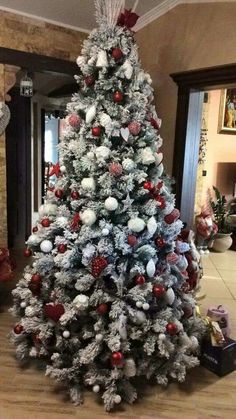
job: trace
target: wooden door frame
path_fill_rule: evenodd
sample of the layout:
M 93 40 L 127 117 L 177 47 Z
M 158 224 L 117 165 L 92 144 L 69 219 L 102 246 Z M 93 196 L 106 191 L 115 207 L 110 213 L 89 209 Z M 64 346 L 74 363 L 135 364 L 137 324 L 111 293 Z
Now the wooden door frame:
M 184 182 L 185 178 L 191 175 L 188 169 L 194 166 L 196 162 L 196 155 L 193 153 L 188 153 L 188 164 L 186 167 L 186 158 L 185 153 L 190 147 L 191 143 L 194 144 L 196 133 L 196 123 L 189 130 L 189 120 L 191 116 L 191 105 L 190 101 L 191 93 L 196 92 L 200 93 L 202 91 L 225 88 L 236 83 L 236 63 L 220 66 L 169 74 L 178 87 L 178 96 L 176 120 L 175 133 L 175 138 L 173 168 L 172 174 L 176 182 L 176 205 L 181 209 L 184 202 L 189 204 L 189 213 L 194 205 L 194 195 L 192 192 L 192 187 L 191 182 Z M 191 220 L 192 214 L 186 220 L 186 211 L 184 210 L 185 221 L 191 226 Z M 196 110 L 199 111 L 199 104 L 197 99 L 195 102 Z

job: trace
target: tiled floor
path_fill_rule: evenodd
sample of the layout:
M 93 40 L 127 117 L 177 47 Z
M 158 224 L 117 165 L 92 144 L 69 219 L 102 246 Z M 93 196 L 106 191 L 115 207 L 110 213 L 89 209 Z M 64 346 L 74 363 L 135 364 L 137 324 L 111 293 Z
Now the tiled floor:
M 230 250 L 225 253 L 211 253 L 202 257 L 204 270 L 204 276 L 202 280 L 201 293 L 205 293 L 205 298 L 199 301 L 199 304 L 204 314 L 205 314 L 208 306 L 213 305 L 222 305 L 229 310 L 231 333 L 232 337 L 236 338 L 236 252 Z

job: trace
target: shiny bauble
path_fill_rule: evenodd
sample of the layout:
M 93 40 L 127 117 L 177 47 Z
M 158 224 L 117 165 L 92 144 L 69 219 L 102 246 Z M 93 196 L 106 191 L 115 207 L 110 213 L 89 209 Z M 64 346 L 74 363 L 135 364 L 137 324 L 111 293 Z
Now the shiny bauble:
M 41 220 L 41 225 L 46 228 L 49 227 L 51 222 L 50 221 L 48 218 L 45 218 Z
M 171 322 L 167 324 L 166 327 L 166 332 L 171 336 L 173 336 L 177 334 L 178 330 L 177 325 L 174 323 Z
M 61 189 L 56 189 L 54 193 L 55 193 L 55 196 L 59 199 L 61 199 L 63 196 L 64 191 Z
M 71 198 L 74 200 L 78 200 L 79 198 L 79 193 L 76 191 L 72 191 L 71 194 Z
M 111 362 L 112 366 L 122 366 L 124 362 L 124 357 L 122 353 L 120 352 L 113 352 L 111 356 Z
M 149 191 L 152 191 L 154 188 L 154 186 L 152 182 L 148 181 L 146 181 L 145 183 L 144 181 L 143 188 Z
M 143 285 L 146 281 L 145 277 L 143 275 L 139 275 L 135 277 L 135 284 L 138 285 Z
M 89 76 L 85 76 L 84 79 L 85 83 L 88 87 L 92 86 L 95 82 L 95 80 L 96 80 L 94 75 L 87 75 Z
M 104 205 L 107 211 L 115 211 L 118 207 L 118 202 L 116 198 L 112 197 L 108 197 L 105 201 Z
M 24 256 L 27 257 L 31 257 L 32 255 L 32 253 L 30 249 L 28 248 L 27 247 L 24 251 Z
M 138 240 L 136 236 L 134 235 L 128 235 L 127 240 L 128 244 L 132 247 L 136 246 L 136 245 L 138 242 Z
M 121 49 L 117 47 L 112 49 L 112 55 L 111 53 L 112 57 L 116 60 L 114 61 L 118 61 L 122 59 L 123 57 L 123 53 Z
M 70 332 L 67 330 L 65 330 L 65 332 L 64 330 L 62 334 L 63 338 L 68 339 L 70 336 Z
M 129 130 L 132 135 L 136 136 L 140 133 L 141 129 L 141 124 L 138 122 L 135 121 L 131 122 L 128 126 Z
M 96 126 L 92 128 L 92 135 L 95 137 L 99 137 L 101 134 L 102 130 L 101 126 Z
M 15 334 L 19 335 L 20 334 L 22 333 L 24 329 L 22 325 L 18 324 L 16 325 L 15 325 L 14 329 L 13 329 Z
M 102 315 L 106 314 L 108 312 L 109 308 L 107 304 L 105 303 L 101 303 L 97 308 L 97 312 Z
M 68 120 L 69 124 L 72 128 L 77 129 L 80 127 L 81 122 L 81 118 L 76 114 L 71 114 L 68 118 Z
M 155 284 L 153 287 L 153 291 L 152 289 L 153 294 L 156 298 L 160 298 L 165 294 L 166 290 L 167 289 L 163 286 L 165 285 L 159 284 Z
M 113 101 L 116 103 L 121 103 L 123 101 L 124 97 L 123 93 L 120 91 L 116 91 L 115 93 L 114 91 L 113 97 Z
M 93 388 L 93 392 L 95 393 L 99 393 L 100 389 L 100 386 L 98 385 L 94 385 Z
M 148 311 L 150 307 L 149 303 L 144 303 L 142 306 L 142 307 L 144 311 Z
M 50 253 L 52 251 L 53 247 L 53 245 L 51 241 L 49 240 L 43 240 L 40 245 L 40 248 L 42 252 L 46 253 Z
M 67 245 L 65 244 L 59 244 L 57 248 L 58 252 L 62 254 L 66 252 L 67 248 Z

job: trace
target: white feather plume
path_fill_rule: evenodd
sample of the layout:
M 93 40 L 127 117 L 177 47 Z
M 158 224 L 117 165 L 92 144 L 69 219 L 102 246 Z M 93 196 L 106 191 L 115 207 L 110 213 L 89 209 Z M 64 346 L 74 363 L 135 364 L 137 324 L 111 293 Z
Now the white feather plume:
M 106 24 L 111 27 L 115 27 L 120 14 L 124 9 L 125 5 L 125 0 L 94 0 L 96 13 L 95 11 L 95 14 L 96 20 L 99 26 L 103 25 L 101 24 Z

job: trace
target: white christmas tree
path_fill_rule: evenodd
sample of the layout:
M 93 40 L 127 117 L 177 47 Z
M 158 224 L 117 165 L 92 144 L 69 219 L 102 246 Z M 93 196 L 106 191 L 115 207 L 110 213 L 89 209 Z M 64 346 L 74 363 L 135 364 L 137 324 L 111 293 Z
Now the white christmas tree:
M 76 77 L 79 88 L 68 105 L 67 129 L 60 143 L 60 163 L 50 172 L 58 177 L 54 190 L 48 190 L 44 205 L 40 209 L 38 222 L 27 242 L 26 256 L 34 255 L 34 262 L 25 269 L 24 275 L 13 292 L 14 300 L 13 314 L 20 318 L 12 333 L 18 359 L 24 361 L 30 358 L 45 357 L 47 364 L 46 374 L 67 384 L 73 401 L 78 404 L 83 402 L 83 387 L 90 387 L 102 397 L 107 411 L 123 400 L 132 403 L 136 398 L 135 381 L 138 376 L 155 379 L 157 383 L 167 385 L 169 376 L 183 382 L 187 369 L 197 364 L 198 339 L 203 331 L 202 321 L 195 315 L 195 301 L 190 291 L 196 284 L 198 268 L 198 256 L 192 243 L 181 233 L 182 223 L 179 219 L 179 211 L 174 208 L 174 198 L 169 187 L 170 182 L 163 172 L 161 147 L 162 140 L 159 134 L 160 121 L 152 104 L 153 94 L 150 76 L 141 69 L 137 49 L 131 29 L 137 19 L 134 13 L 123 9 L 123 1 L 95 0 L 96 12 L 99 28 L 93 31 L 84 43 L 81 55 L 77 60 L 81 75 Z

